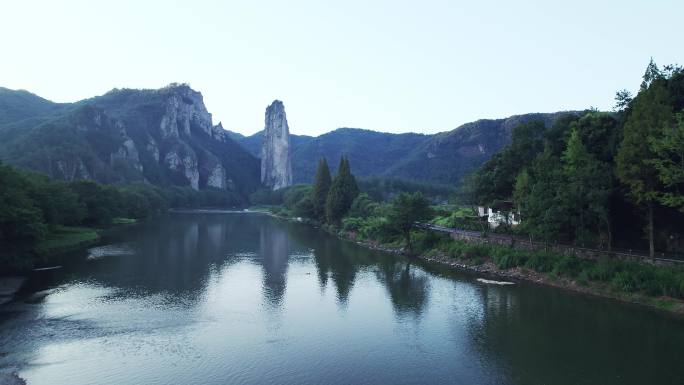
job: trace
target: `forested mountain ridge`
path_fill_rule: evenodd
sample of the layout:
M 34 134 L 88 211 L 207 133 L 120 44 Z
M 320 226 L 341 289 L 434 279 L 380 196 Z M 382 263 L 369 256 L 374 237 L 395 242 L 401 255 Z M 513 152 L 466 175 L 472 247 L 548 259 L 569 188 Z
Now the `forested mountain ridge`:
M 103 95 L 74 103 L 56 104 L 24 91 L 0 90 L 0 160 L 22 167 L 43 172 L 53 178 L 66 180 L 91 179 L 105 183 L 148 182 L 157 185 L 187 186 L 197 189 L 212 188 L 239 193 L 245 195 L 259 187 L 259 161 L 234 141 L 220 125 L 213 125 L 211 115 L 204 106 L 202 95 L 186 85 L 173 84 L 158 90 L 115 89 Z
M 329 164 L 335 164 L 342 155 L 347 155 L 354 166 L 354 173 L 359 176 L 380 176 L 414 180 L 442 184 L 456 185 L 462 177 L 474 170 L 509 143 L 513 128 L 519 124 L 538 119 L 548 126 L 564 115 L 578 115 L 575 111 L 551 113 L 535 113 L 512 116 L 504 119 L 484 119 L 462 125 L 452 131 L 429 135 L 413 133 L 394 134 L 355 128 L 340 128 L 316 137 L 291 135 L 292 159 L 294 179 L 295 183 L 308 183 L 312 181 L 317 163 L 320 158 L 326 158 Z M 261 131 L 249 136 L 231 132 L 231 136 L 253 155 L 259 156 L 262 135 Z

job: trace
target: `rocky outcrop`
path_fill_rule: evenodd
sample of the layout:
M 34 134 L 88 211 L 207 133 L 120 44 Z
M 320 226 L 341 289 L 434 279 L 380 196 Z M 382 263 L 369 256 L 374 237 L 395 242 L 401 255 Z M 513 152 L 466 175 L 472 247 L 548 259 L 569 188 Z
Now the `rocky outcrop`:
M 233 191 L 244 198 L 259 187 L 259 160 L 240 147 L 223 128 L 221 124 L 213 125 L 211 114 L 207 111 L 200 93 L 183 84 L 173 84 L 158 90 L 115 89 L 104 95 L 72 104 L 55 105 L 61 114 L 36 116 L 33 120 L 23 120 L 19 130 L 30 134 L 11 136 L 12 131 L 2 130 L 2 117 L 0 117 L 0 158 L 11 158 L 15 164 L 47 173 L 53 177 L 66 180 L 91 179 L 105 183 L 149 182 L 153 184 L 187 186 L 197 190 L 212 188 Z M 54 104 L 44 100 L 49 107 Z
M 271 105 L 267 107 L 265 115 L 265 126 L 261 154 L 261 181 L 263 185 L 274 190 L 292 185 L 292 170 L 290 154 L 290 140 L 289 129 L 283 103 L 276 99 Z
M 161 118 L 160 127 L 159 125 L 162 138 L 177 138 L 181 135 L 188 137 L 191 135 L 191 127 L 198 129 L 211 136 L 213 128 L 211 115 L 205 107 L 201 93 L 197 92 L 186 86 L 172 87 L 162 89 L 162 92 L 167 91 L 167 97 L 165 101 L 165 112 Z

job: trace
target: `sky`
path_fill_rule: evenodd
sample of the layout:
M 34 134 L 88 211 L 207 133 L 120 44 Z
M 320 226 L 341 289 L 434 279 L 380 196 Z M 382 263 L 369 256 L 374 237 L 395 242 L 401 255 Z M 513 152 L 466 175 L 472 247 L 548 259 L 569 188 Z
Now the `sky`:
M 450 130 L 464 123 L 484 118 L 500 118 L 523 113 L 597 108 L 611 110 L 615 92 L 620 89 L 637 90 L 646 65 L 652 56 L 659 65 L 684 62 L 681 28 L 684 0 L 473 1 L 404 0 L 286 1 L 185 1 L 0 0 L 0 86 L 27 90 L 56 102 L 70 102 L 105 93 L 112 88 L 159 88 L 173 82 L 188 83 L 202 94 L 215 123 L 222 122 L 224 128 L 249 135 L 263 128 L 265 107 L 275 98 L 284 101 L 291 133 L 317 135 L 342 127 L 357 127 L 380 131 L 433 133 Z

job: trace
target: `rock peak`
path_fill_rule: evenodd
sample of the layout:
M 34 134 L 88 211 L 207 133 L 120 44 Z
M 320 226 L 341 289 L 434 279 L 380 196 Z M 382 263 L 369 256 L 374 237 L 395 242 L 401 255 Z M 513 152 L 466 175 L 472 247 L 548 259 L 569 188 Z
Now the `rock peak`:
M 278 100 L 274 100 L 267 108 L 265 114 L 265 124 L 261 155 L 261 181 L 265 186 L 274 190 L 292 185 L 292 171 L 290 155 L 289 129 L 283 103 Z

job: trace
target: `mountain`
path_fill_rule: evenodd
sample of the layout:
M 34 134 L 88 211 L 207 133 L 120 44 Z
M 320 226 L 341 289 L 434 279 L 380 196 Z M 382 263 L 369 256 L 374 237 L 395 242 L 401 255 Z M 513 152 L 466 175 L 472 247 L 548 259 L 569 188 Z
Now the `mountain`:
M 14 165 L 43 172 L 54 178 L 69 180 L 85 178 L 105 183 L 145 182 L 160 185 L 190 186 L 194 189 L 214 188 L 239 192 L 244 195 L 259 188 L 259 160 L 239 145 L 220 124 L 213 125 L 211 115 L 204 105 L 202 95 L 186 85 L 173 84 L 157 90 L 114 89 L 104 95 L 73 103 L 57 104 L 24 91 L 0 89 L 0 159 Z
M 442 184 L 456 185 L 461 178 L 474 170 L 509 143 L 513 128 L 522 123 L 534 120 L 542 120 L 547 127 L 564 114 L 575 114 L 579 112 L 570 111 L 553 113 L 533 113 L 513 116 L 503 119 L 484 119 L 462 125 L 451 131 L 430 135 L 412 133 L 394 134 L 355 128 L 341 128 L 316 137 L 291 135 L 291 143 L 293 178 L 295 183 L 307 183 L 312 181 L 318 160 L 324 156 L 334 171 L 341 156 L 345 154 L 349 157 L 354 174 L 361 176 L 380 176 L 407 179 Z M 255 156 L 260 156 L 261 143 L 263 136 L 263 130 L 250 136 L 245 136 L 232 132 L 228 134 Z

